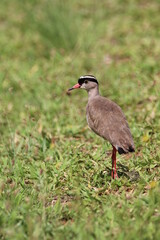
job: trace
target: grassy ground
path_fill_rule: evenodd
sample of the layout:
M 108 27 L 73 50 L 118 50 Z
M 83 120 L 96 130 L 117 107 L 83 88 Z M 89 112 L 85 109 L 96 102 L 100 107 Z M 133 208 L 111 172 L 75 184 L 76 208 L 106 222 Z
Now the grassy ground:
M 77 1 L 15 0 L 11 1 L 1 0 L 0 15 L 0 60 L 0 171 L 0 239 L 113 239 L 142 239 L 160 239 L 160 116 L 160 32 L 159 28 L 160 18 L 160 2 L 144 0 L 107 0 L 97 1 L 85 0 Z M 83 91 L 74 91 L 72 95 L 68 96 L 65 91 L 77 82 L 78 76 L 89 73 L 95 75 L 99 79 L 101 94 L 117 102 L 125 112 L 134 138 L 136 149 L 135 155 L 118 156 L 119 180 L 111 180 L 110 176 L 111 162 L 111 146 L 93 133 L 88 129 L 85 117 L 85 108 L 87 101 L 87 94 Z

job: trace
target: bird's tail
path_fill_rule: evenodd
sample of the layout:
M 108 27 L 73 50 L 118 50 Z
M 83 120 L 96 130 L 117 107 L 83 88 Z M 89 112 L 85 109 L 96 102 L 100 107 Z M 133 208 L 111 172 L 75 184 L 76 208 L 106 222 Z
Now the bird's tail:
M 129 146 L 128 148 L 118 147 L 118 153 L 121 154 L 126 154 L 130 152 L 135 152 L 135 147 L 133 146 Z

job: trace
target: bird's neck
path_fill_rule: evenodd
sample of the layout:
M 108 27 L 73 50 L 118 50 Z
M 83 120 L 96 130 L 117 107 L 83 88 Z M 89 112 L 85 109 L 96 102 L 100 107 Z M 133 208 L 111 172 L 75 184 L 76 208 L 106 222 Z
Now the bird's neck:
M 99 96 L 99 91 L 98 86 L 97 88 L 93 88 L 88 91 L 88 100 L 89 100 L 97 96 L 98 94 Z

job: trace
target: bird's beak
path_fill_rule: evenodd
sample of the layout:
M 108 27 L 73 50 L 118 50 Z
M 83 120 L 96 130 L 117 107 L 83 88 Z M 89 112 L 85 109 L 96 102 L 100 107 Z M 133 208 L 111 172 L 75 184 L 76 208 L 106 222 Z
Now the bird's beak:
M 73 88 L 68 89 L 68 91 L 70 91 L 74 89 L 80 88 L 81 86 L 78 82 L 77 84 L 72 87 Z

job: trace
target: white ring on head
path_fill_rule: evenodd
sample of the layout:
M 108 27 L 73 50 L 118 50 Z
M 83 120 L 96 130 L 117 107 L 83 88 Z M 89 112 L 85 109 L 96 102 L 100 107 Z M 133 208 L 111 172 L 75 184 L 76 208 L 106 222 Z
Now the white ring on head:
M 85 75 L 86 76 L 82 76 L 78 79 L 87 79 L 85 78 L 90 79 L 95 79 L 95 80 L 97 79 L 93 76 Z

